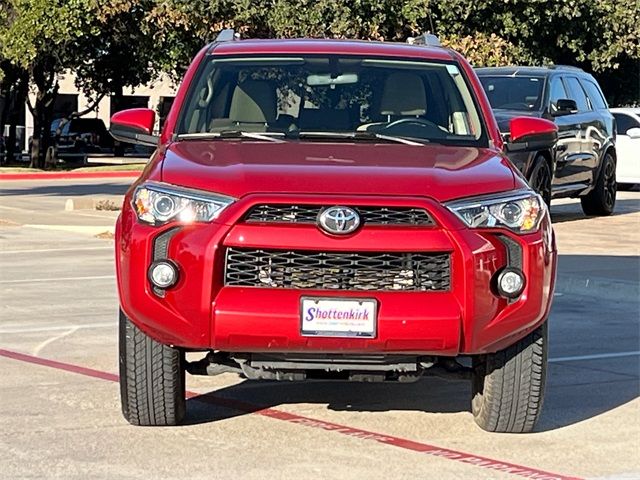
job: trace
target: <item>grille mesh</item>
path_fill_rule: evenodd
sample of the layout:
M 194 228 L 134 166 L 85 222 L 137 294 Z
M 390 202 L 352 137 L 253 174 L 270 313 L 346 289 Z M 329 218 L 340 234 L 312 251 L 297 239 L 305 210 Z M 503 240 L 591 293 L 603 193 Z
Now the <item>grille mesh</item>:
M 228 248 L 226 252 L 225 284 L 231 286 L 247 286 L 271 288 L 371 291 L 445 291 L 450 289 L 450 255 L 446 253 L 392 253 L 318 252 Z
M 393 226 L 429 226 L 434 225 L 433 220 L 425 210 L 417 208 L 403 207 L 384 207 L 365 206 L 361 207 L 353 207 L 360 213 L 362 224 Z M 281 223 L 292 223 L 311 224 L 315 223 L 318 216 L 325 207 L 316 205 L 292 205 L 265 204 L 254 206 L 244 219 L 248 222 Z

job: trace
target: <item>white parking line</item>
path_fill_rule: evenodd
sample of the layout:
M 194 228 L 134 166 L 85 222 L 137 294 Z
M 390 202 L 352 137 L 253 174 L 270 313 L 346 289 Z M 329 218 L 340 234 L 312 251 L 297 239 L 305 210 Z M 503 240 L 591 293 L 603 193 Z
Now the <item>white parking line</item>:
M 32 351 L 32 355 L 38 356 L 43 349 L 50 344 L 65 337 L 73 334 L 78 331 L 78 327 L 73 327 L 69 329 L 58 335 L 53 336 L 42 342 Z
M 74 277 L 64 277 L 44 278 L 30 279 L 8 280 L 4 280 L 0 281 L 0 284 L 13 284 L 36 283 L 55 283 L 63 281 L 73 281 L 94 280 L 98 280 L 115 279 L 115 275 L 108 275 L 106 276 L 96 276 Z
M 0 254 L 9 254 L 32 253 L 41 253 L 64 252 L 90 251 L 101 250 L 113 250 L 114 246 L 100 246 L 98 247 L 91 247 L 69 248 L 61 248 L 39 249 L 30 249 L 8 250 L 0 250 Z
M 75 329 L 87 329 L 100 328 L 113 327 L 117 326 L 117 322 L 103 322 L 101 323 L 93 323 L 77 325 L 67 325 L 36 327 L 8 328 L 0 328 L 0 334 L 27 333 L 32 333 L 56 331 Z
M 557 357 L 549 359 L 549 362 L 568 362 L 572 361 L 593 360 L 598 359 L 617 358 L 637 356 L 640 356 L 640 351 L 631 351 L 629 352 L 620 352 L 588 355 L 578 356 Z

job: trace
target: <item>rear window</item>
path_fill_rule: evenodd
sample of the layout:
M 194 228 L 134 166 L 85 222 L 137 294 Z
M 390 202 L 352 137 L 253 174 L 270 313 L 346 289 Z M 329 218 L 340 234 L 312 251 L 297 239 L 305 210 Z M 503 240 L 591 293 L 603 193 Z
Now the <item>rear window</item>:
M 593 82 L 589 80 L 582 80 L 581 78 L 580 82 L 587 94 L 592 108 L 597 109 L 607 109 L 608 107 L 604 98 L 598 86 Z
M 640 123 L 635 119 L 629 115 L 621 113 L 614 112 L 613 115 L 616 121 L 617 130 L 619 134 L 626 135 L 627 131 L 632 128 L 636 128 L 640 127 Z
M 576 103 L 579 111 L 587 111 L 591 109 L 586 96 L 585 92 L 578 81 L 576 77 L 566 77 L 564 80 L 567 87 L 570 96 L 569 98 L 577 102 Z
M 490 103 L 493 109 L 497 109 L 523 111 L 536 111 L 541 109 L 544 81 L 544 77 L 526 76 L 517 75 L 519 76 L 481 76 L 480 81 L 488 97 Z
M 480 145 L 487 141 L 475 100 L 464 76 L 455 63 L 399 60 L 352 56 L 319 55 L 273 57 L 211 57 L 200 69 L 198 78 L 191 88 L 178 125 L 178 134 L 193 134 L 234 130 L 258 132 L 281 132 L 293 135 L 311 132 L 324 134 L 365 131 L 408 137 L 434 142 Z

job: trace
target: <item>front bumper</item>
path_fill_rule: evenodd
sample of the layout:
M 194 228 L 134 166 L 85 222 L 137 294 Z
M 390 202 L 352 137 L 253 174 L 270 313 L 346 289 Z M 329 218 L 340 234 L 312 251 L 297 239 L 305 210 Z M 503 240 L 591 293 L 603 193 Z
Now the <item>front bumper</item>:
M 422 198 L 358 198 L 257 195 L 245 197 L 227 209 L 215 223 L 155 228 L 138 223 L 127 198 L 116 227 L 116 252 L 118 283 L 121 307 L 128 317 L 148 334 L 160 342 L 195 350 L 211 349 L 234 352 L 272 352 L 404 354 L 453 356 L 497 351 L 517 341 L 543 322 L 548 314 L 553 293 L 556 264 L 555 241 L 548 216 L 537 233 L 520 236 L 504 230 L 469 230 L 447 210 L 436 202 Z M 447 291 L 346 291 L 224 286 L 225 251 L 227 247 L 329 251 L 449 252 L 451 256 L 451 288 Z M 340 238 L 327 236 L 312 225 L 276 225 L 242 223 L 242 215 L 257 203 L 280 202 L 285 200 L 299 203 L 396 205 L 425 208 L 437 222 L 436 228 L 363 228 L 353 235 Z M 345 338 L 307 337 L 300 334 L 300 296 L 375 298 L 379 306 L 376 338 Z M 155 238 L 170 230 L 172 234 L 167 246 L 167 256 L 180 267 L 181 275 L 179 283 L 159 297 L 147 280 L 147 270 L 153 260 Z M 510 301 L 497 295 L 493 284 L 496 274 L 508 264 L 508 252 L 504 238 L 515 241 L 521 252 L 521 265 L 527 279 L 525 290 L 517 300 Z

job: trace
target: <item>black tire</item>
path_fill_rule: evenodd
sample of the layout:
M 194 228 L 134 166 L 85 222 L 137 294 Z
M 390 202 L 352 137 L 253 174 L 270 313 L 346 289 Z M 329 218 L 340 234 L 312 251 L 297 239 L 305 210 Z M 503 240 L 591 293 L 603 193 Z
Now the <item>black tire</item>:
M 590 193 L 580 199 L 583 211 L 586 215 L 593 216 L 607 216 L 613 213 L 615 206 L 617 188 L 615 171 L 616 165 L 613 157 L 610 153 L 606 153 L 603 162 L 595 187 Z
M 120 311 L 119 332 L 119 359 L 121 402 L 123 415 L 130 424 L 145 426 L 166 426 L 180 424 L 186 412 L 184 353 L 177 349 L 161 344 L 145 334 L 128 319 L 124 313 Z
M 472 394 L 472 413 L 477 424 L 485 431 L 509 433 L 526 433 L 532 431 L 539 416 L 543 405 L 547 365 L 547 321 L 543 325 L 515 344 L 497 353 L 479 356 L 473 359 Z
M 550 208 L 552 191 L 552 173 L 546 158 L 542 155 L 538 155 L 534 161 L 534 166 L 529 177 L 529 183 L 532 189 L 542 196 L 545 203 Z
M 617 183 L 617 187 L 618 191 L 631 191 L 635 189 L 638 185 L 638 184 L 629 183 L 625 183 L 621 184 L 622 183 Z

